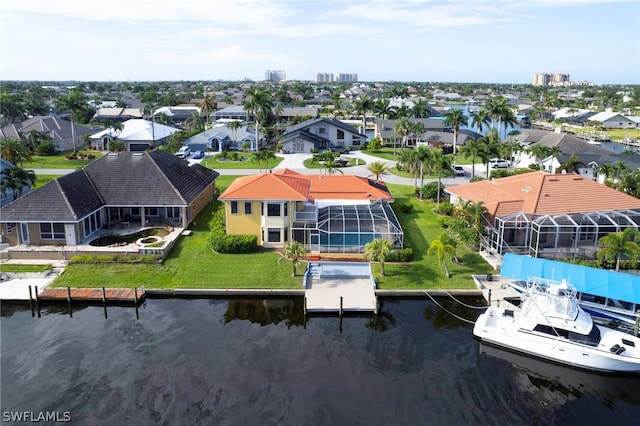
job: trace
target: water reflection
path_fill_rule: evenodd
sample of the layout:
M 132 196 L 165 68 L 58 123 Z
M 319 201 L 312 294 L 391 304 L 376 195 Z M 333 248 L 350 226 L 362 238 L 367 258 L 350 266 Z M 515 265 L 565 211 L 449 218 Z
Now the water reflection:
M 490 345 L 480 344 L 480 353 L 506 361 L 510 364 L 513 380 L 522 392 L 528 393 L 539 402 L 547 406 L 561 406 L 585 396 L 597 397 L 602 400 L 604 404 L 611 407 L 618 401 L 633 405 L 640 405 L 640 376 L 632 375 L 619 376 L 598 374 L 566 367 L 502 349 Z
M 289 328 L 296 326 L 303 326 L 305 321 L 304 310 L 304 302 L 302 298 L 296 298 L 294 299 L 229 299 L 227 309 L 223 317 L 223 323 L 226 324 L 234 320 L 246 320 L 263 326 L 283 322 Z

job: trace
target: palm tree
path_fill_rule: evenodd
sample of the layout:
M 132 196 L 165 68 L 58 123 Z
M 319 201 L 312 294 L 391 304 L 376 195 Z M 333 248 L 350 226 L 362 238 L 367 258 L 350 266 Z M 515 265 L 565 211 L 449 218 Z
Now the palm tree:
M 457 152 L 457 138 L 460 127 L 467 124 L 468 118 L 461 109 L 457 109 L 453 108 L 444 113 L 444 125 L 450 127 L 453 131 L 454 136 L 453 147 L 453 155 L 455 156 Z
M 602 237 L 597 241 L 601 249 L 597 254 L 598 259 L 614 260 L 616 264 L 615 270 L 619 271 L 621 259 L 625 257 L 635 261 L 640 255 L 640 246 L 637 241 L 640 237 L 640 232 L 634 228 L 627 228 L 621 232 L 612 233 Z
M 25 117 L 25 108 L 24 101 L 20 95 L 8 93 L 5 89 L 0 92 L 0 112 L 5 119 L 8 123 L 12 123 L 16 121 L 19 121 Z
M 251 97 L 243 103 L 243 110 L 248 113 L 254 115 L 255 121 L 256 144 L 255 149 L 257 149 L 260 140 L 259 135 L 260 122 L 263 121 L 272 114 L 273 106 L 273 101 L 270 93 L 260 88 L 256 88 L 252 89 L 248 89 L 245 93 Z
M 472 171 L 471 178 L 473 179 L 475 176 L 475 165 L 481 150 L 481 143 L 479 139 L 476 140 L 472 139 L 468 139 L 465 145 L 460 148 L 460 152 L 462 153 L 465 158 L 471 158 L 472 162 Z
M 257 162 L 260 168 L 260 172 L 262 172 L 262 164 L 264 164 L 265 172 L 269 167 L 269 160 L 275 160 L 276 158 L 275 152 L 272 150 L 258 150 L 253 156 L 253 161 Z
M 490 163 L 491 158 L 499 156 L 501 151 L 501 145 L 498 140 L 497 130 L 493 129 L 486 135 L 478 139 L 480 150 L 478 153 L 478 157 L 483 160 L 486 168 L 486 179 L 489 179 Z
M 384 262 L 386 258 L 389 254 L 392 248 L 392 244 L 388 240 L 380 238 L 377 238 L 365 244 L 365 257 L 370 260 L 374 261 L 378 261 L 380 264 L 380 276 L 383 277 L 385 276 L 384 266 Z
M 420 145 L 415 148 L 415 158 L 419 172 L 420 180 L 420 187 L 419 198 L 422 199 L 423 197 L 424 177 L 425 167 L 429 173 L 432 169 L 434 153 L 434 150 L 424 145 Z
M 540 144 L 534 144 L 528 148 L 527 152 L 534 157 L 535 162 L 539 165 L 545 159 L 549 157 L 551 150 L 548 146 Z
M 429 118 L 429 106 L 427 101 L 423 99 L 418 99 L 414 104 L 412 111 L 415 118 Z
M 499 121 L 505 112 L 505 109 L 508 108 L 507 103 L 508 99 L 502 96 L 492 96 L 488 101 L 485 107 L 488 113 L 491 118 L 491 129 L 495 129 L 495 122 L 498 121 L 498 129 L 500 126 Z
M 364 134 L 366 130 L 366 113 L 372 110 L 374 106 L 374 101 L 367 95 L 361 95 L 354 103 L 354 108 L 357 113 L 362 115 L 362 133 Z
M 476 113 L 471 114 L 471 126 L 477 128 L 478 132 L 482 134 L 485 128 L 489 127 L 491 120 L 490 114 L 487 109 L 481 109 Z
M 373 175 L 375 175 L 376 179 L 376 180 L 380 180 L 380 176 L 388 174 L 389 168 L 385 162 L 383 161 L 373 161 L 367 165 L 367 170 Z
M 31 153 L 29 151 L 27 147 L 23 142 L 18 139 L 14 138 L 8 138 L 6 139 L 1 139 L 0 142 L 1 158 L 15 165 L 19 164 L 23 167 L 24 161 L 32 161 Z
M 402 117 L 395 121 L 394 128 L 394 132 L 396 136 L 401 138 L 401 147 L 405 148 L 404 147 L 405 142 L 407 137 L 410 133 L 412 129 L 412 124 L 407 117 Z M 394 156 L 395 154 L 395 148 L 396 144 L 394 142 Z
M 0 179 L 0 190 L 5 194 L 10 190 L 13 195 L 13 200 L 17 199 L 21 196 L 25 186 L 33 186 L 37 178 L 33 170 L 26 170 L 20 167 L 9 167 L 2 170 L 2 179 Z
M 234 136 L 234 147 L 237 146 L 237 133 L 238 129 L 242 128 L 244 125 L 241 121 L 235 120 L 233 121 L 232 121 L 227 124 L 227 128 L 229 129 L 233 132 Z M 222 147 L 220 147 L 221 151 Z
M 438 180 L 437 200 L 437 204 L 441 203 L 440 202 L 440 196 L 442 184 L 441 180 L 443 170 L 450 170 L 452 161 L 451 157 L 443 155 L 443 150 L 439 148 L 434 148 L 436 149 L 431 149 L 431 162 L 436 172 Z
M 443 243 L 441 240 L 433 240 L 430 245 L 428 252 L 429 255 L 435 254 L 438 260 L 438 264 L 442 264 L 444 268 L 447 278 L 450 278 L 451 276 L 446 263 L 445 258 L 445 253 L 453 253 L 454 249 L 452 245 Z
M 373 109 L 382 119 L 386 119 L 388 117 L 390 110 L 390 101 L 387 99 L 381 98 L 383 99 L 378 99 L 374 101 Z
M 418 144 L 421 140 L 421 135 L 425 132 L 425 128 L 423 123 L 419 121 L 418 121 L 411 123 L 411 131 L 415 137 L 415 143 Z
M 398 166 L 409 173 L 410 176 L 414 178 L 414 187 L 417 192 L 418 186 L 418 179 L 420 168 L 421 163 L 418 157 L 418 150 L 421 146 L 415 150 L 411 149 L 403 149 L 400 153 L 398 161 Z
M 78 90 L 73 89 L 65 96 L 61 97 L 56 101 L 56 105 L 61 112 L 69 112 L 70 116 L 74 152 L 77 152 L 77 144 L 75 130 L 75 122 L 77 122 L 82 112 L 88 108 L 86 96 Z
M 440 241 L 441 241 L 443 245 L 450 245 L 452 248 L 452 253 L 453 261 L 456 263 L 460 263 L 460 261 L 457 257 L 456 250 L 458 243 L 458 242 L 455 238 L 450 236 L 447 232 L 448 231 L 443 231 L 440 236 Z
M 295 277 L 296 275 L 296 269 L 300 264 L 299 257 L 306 255 L 306 250 L 303 245 L 299 242 L 294 240 L 284 248 L 284 256 L 279 259 L 279 261 L 288 260 L 292 260 L 292 276 Z
M 202 112 L 204 116 L 205 120 L 205 128 L 207 122 L 208 124 L 210 117 L 210 113 L 216 108 L 217 104 L 216 100 L 207 92 L 202 100 L 198 105 Z

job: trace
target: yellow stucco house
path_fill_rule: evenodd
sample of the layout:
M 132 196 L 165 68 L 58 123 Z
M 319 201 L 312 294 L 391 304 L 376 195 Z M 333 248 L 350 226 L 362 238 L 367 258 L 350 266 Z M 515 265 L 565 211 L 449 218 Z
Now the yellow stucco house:
M 403 233 L 396 216 L 389 205 L 393 198 L 384 182 L 356 176 L 330 175 L 304 175 L 288 169 L 283 169 L 276 172 L 243 177 L 235 180 L 219 198 L 225 205 L 227 233 L 237 235 L 255 235 L 260 246 L 272 248 L 283 247 L 293 240 L 300 241 L 309 251 L 321 253 L 361 253 L 365 244 L 375 238 L 386 238 L 396 247 L 401 248 L 403 243 Z

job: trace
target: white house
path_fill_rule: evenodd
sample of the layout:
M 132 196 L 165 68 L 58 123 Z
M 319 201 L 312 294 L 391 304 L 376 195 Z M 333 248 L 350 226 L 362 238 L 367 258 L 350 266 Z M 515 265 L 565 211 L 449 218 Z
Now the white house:
M 590 122 L 591 121 L 599 122 L 603 128 L 618 128 L 623 129 L 630 128 L 634 128 L 637 126 L 635 121 L 628 118 L 619 113 L 615 112 L 601 112 L 594 115 L 589 118 Z
M 131 119 L 124 122 L 122 130 L 116 130 L 113 128 L 109 128 L 89 136 L 93 146 L 99 149 L 106 150 L 110 141 L 117 139 L 125 144 L 125 151 L 142 151 L 153 148 L 165 144 L 170 136 L 181 130 L 179 129 L 142 119 Z

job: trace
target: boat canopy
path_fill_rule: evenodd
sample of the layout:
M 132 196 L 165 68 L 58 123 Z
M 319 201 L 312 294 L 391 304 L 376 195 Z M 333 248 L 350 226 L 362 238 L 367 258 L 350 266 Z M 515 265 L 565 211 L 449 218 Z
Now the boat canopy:
M 565 279 L 575 287 L 578 292 L 632 303 L 640 304 L 640 276 L 567 263 L 558 261 L 506 253 L 503 258 L 500 275 L 506 278 L 525 281 L 532 277 L 539 277 L 558 281 Z

